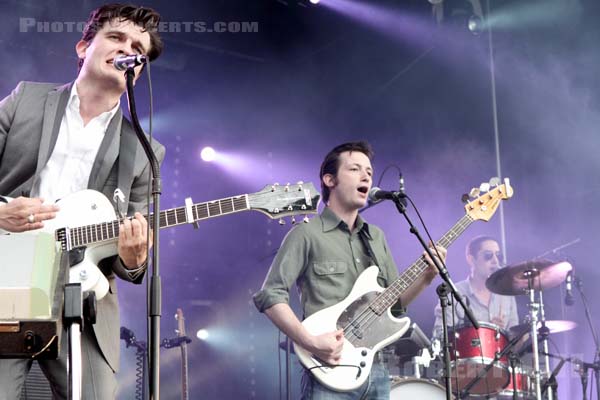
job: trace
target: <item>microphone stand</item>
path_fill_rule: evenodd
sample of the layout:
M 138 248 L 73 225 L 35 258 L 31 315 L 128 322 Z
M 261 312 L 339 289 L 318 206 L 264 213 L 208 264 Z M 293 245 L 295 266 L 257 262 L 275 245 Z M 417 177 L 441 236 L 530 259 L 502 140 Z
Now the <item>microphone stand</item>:
M 550 353 L 542 353 L 544 355 L 561 360 L 561 361 L 552 373 L 551 377 L 555 378 L 560 368 L 565 362 L 569 362 L 576 367 L 576 371 L 580 376 L 582 387 L 582 399 L 587 400 L 587 392 L 588 370 L 590 369 L 594 370 L 596 374 L 600 371 L 600 363 L 596 362 L 592 363 L 588 363 L 581 360 L 572 357 L 564 358 L 558 355 Z
M 580 294 L 584 308 L 587 321 L 588 321 L 596 349 L 595 350 L 594 362 L 592 366 L 596 383 L 597 399 L 600 400 L 600 344 L 597 333 L 593 324 L 589 307 L 586 296 L 583 291 L 583 283 L 578 276 L 574 276 L 573 278 L 575 286 Z
M 459 293 L 454 283 L 451 279 L 447 270 L 437 259 L 432 253 L 430 248 L 424 240 L 408 215 L 406 211 L 406 207 L 402 200 L 405 195 L 400 193 L 395 193 L 392 199 L 399 213 L 403 215 L 409 225 L 411 233 L 416 236 L 422 247 L 431 259 L 438 270 L 440 276 L 448 287 L 439 290 L 443 293 L 438 292 L 441 301 L 445 291 L 449 290 L 464 310 L 466 315 L 475 329 L 479 329 L 480 326 L 472 313 L 471 309 L 468 307 L 463 298 Z M 447 327 L 444 321 L 444 356 L 446 358 L 444 363 L 445 367 L 446 394 L 448 400 L 451 398 L 450 392 L 450 374 L 449 345 Z M 443 309 L 442 314 L 445 320 L 445 313 Z M 446 305 L 442 304 L 442 307 L 448 306 L 446 301 Z
M 446 399 L 451 400 L 452 396 L 450 366 L 450 347 L 448 335 L 448 329 L 446 321 L 446 309 L 448 305 L 448 287 L 445 283 L 441 283 L 435 290 L 439 297 L 442 314 L 442 320 L 443 334 L 442 336 L 444 352 L 444 378 L 446 394 Z
M 134 74 L 134 69 L 131 67 L 125 71 L 127 86 L 127 96 L 129 104 L 129 109 L 134 129 L 139 141 L 142 146 L 150 164 L 152 176 L 153 216 L 149 214 L 149 223 L 152 227 L 153 231 L 152 273 L 150 279 L 150 293 L 148 294 L 150 306 L 148 316 L 150 321 L 149 346 L 148 350 L 149 354 L 149 396 L 150 400 L 158 400 L 160 397 L 159 386 L 160 366 L 159 362 L 160 346 L 161 288 L 159 257 L 160 202 L 161 187 L 160 166 L 148 140 L 145 135 L 139 121 L 136 110 L 133 88 Z

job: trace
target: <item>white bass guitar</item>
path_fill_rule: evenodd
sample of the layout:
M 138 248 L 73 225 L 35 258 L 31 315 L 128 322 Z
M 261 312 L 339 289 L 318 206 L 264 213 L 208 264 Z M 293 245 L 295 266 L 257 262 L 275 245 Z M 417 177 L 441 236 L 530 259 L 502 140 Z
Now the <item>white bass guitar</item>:
M 396 303 L 403 292 L 415 282 L 428 267 L 423 258 L 419 258 L 386 289 L 377 284 L 378 266 L 371 266 L 361 273 L 348 296 L 339 303 L 319 311 L 306 318 L 302 323 L 311 334 L 318 335 L 344 328 L 344 341 L 340 364 L 335 366 L 328 365 L 294 342 L 294 349 L 302 365 L 308 369 L 320 383 L 333 390 L 341 392 L 355 390 L 365 383 L 368 379 L 376 352 L 400 338 L 411 325 L 408 317 L 396 318 L 391 314 L 390 307 Z M 448 248 L 470 224 L 476 220 L 488 221 L 494 213 L 502 200 L 510 198 L 513 194 L 513 190 L 506 178 L 504 184 L 496 187 L 465 205 L 466 213 L 436 244 Z

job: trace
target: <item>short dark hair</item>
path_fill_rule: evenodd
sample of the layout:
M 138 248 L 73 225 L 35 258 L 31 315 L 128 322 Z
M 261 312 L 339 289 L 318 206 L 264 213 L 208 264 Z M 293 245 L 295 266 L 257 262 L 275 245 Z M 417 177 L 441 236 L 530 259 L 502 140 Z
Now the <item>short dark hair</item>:
M 163 43 L 158 33 L 158 26 L 161 16 L 153 9 L 144 7 L 140 7 L 130 4 L 122 4 L 114 3 L 101 6 L 91 12 L 83 31 L 81 40 L 90 43 L 99 31 L 104 27 L 105 23 L 117 19 L 120 21 L 130 21 L 143 28 L 143 32 L 149 32 L 151 47 L 148 51 L 147 55 L 150 61 L 152 61 L 159 57 L 163 50 Z M 78 63 L 80 70 L 83 64 L 83 59 L 79 59 Z
M 467 256 L 471 255 L 474 257 L 476 256 L 481 247 L 481 244 L 486 241 L 492 241 L 498 243 L 498 241 L 493 237 L 485 235 L 481 235 L 473 238 L 469 241 L 466 247 L 465 255 Z
M 357 151 L 366 155 L 371 160 L 373 159 L 374 153 L 369 143 L 365 141 L 357 141 L 355 142 L 348 142 L 337 146 L 330 151 L 325 157 L 321 165 L 320 172 L 320 176 L 323 201 L 327 204 L 331 190 L 323 183 L 323 175 L 330 174 L 336 177 L 339 167 L 340 153 Z

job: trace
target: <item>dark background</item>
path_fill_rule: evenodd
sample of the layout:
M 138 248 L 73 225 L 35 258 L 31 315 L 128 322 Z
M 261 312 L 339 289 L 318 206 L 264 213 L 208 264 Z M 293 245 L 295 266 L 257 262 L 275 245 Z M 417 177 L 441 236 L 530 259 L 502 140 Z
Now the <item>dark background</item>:
M 162 208 L 181 206 L 189 195 L 196 203 L 256 191 L 273 182 L 313 181 L 318 188 L 318 168 L 325 153 L 337 143 L 365 138 L 375 147 L 375 179 L 385 188 L 396 189 L 398 176 L 394 169 L 380 177 L 386 165 L 397 164 L 405 176 L 407 191 L 420 209 L 432 235 L 437 239 L 464 214 L 461 195 L 498 173 L 496 164 L 489 38 L 487 31 L 475 36 L 465 28 L 465 19 L 474 12 L 470 2 L 446 0 L 441 24 L 436 22 L 427 0 L 326 1 L 318 6 L 273 0 L 198 1 L 146 1 L 163 15 L 163 21 L 256 22 L 258 33 L 163 32 L 166 51 L 151 67 L 154 96 L 154 136 L 167 146 Z M 594 0 L 490 0 L 496 84 L 500 164 L 503 177 L 510 177 L 516 194 L 504 206 L 507 263 L 526 260 L 576 239 L 581 240 L 553 257 L 570 259 L 589 296 L 593 315 L 598 315 L 598 255 L 599 135 L 599 3 Z M 198 231 L 187 225 L 161 232 L 163 291 L 162 337 L 174 337 L 176 307 L 184 308 L 189 335 L 206 326 L 210 340 L 189 345 L 191 398 L 274 399 L 279 396 L 277 330 L 254 307 L 250 296 L 260 288 L 273 254 L 290 225 L 281 226 L 258 213 L 249 212 L 203 221 Z M 75 47 L 79 32 L 40 32 L 37 28 L 19 29 L 24 17 L 53 22 L 83 21 L 99 1 L 4 1 L 0 1 L 1 93 L 8 94 L 20 80 L 68 82 L 77 75 Z M 578 329 L 553 336 L 550 350 L 592 361 L 594 346 L 578 295 L 574 307 L 564 308 L 562 286 L 545 291 L 547 319 L 575 319 Z M 382 204 L 365 212 L 364 217 L 384 228 L 401 271 L 420 255 L 419 246 L 391 204 Z M 145 288 L 121 284 L 122 323 L 144 338 Z M 448 264 L 455 281 L 465 278 L 464 245 L 476 233 L 500 237 L 500 212 L 489 223 L 477 222 L 449 250 Z M 162 350 L 162 396 L 169 399 L 179 397 L 179 350 Z M 427 332 L 431 332 L 436 297 L 433 284 L 410 306 L 409 315 Z M 120 399 L 134 398 L 135 366 L 134 351 L 123 346 Z M 568 364 L 560 375 L 561 398 L 581 398 L 579 380 Z M 138 109 L 147 127 L 148 103 L 146 76 L 137 85 Z M 222 153 L 222 158 L 211 164 L 200 161 L 199 151 L 208 144 Z M 298 365 L 294 358 L 294 387 L 298 386 Z M 519 298 L 520 314 L 525 315 L 525 299 Z

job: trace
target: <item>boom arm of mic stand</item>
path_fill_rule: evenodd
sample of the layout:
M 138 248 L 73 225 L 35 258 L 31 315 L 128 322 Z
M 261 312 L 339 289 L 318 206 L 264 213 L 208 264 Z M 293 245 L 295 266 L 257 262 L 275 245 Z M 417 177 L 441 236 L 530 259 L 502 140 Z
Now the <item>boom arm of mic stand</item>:
M 136 110 L 133 88 L 134 75 L 135 75 L 133 68 L 128 68 L 125 74 L 126 78 L 127 93 L 129 108 L 134 130 L 148 158 L 152 172 L 153 218 L 153 231 L 152 273 L 150 279 L 150 292 L 149 297 L 150 301 L 149 310 L 150 327 L 149 342 L 149 395 L 151 399 L 156 400 L 160 398 L 159 382 L 160 368 L 160 363 L 159 359 L 160 351 L 160 341 L 161 293 L 161 287 L 159 257 L 160 202 L 161 185 L 160 168 L 158 160 L 151 147 L 140 125 Z
M 431 259 L 438 270 L 440 276 L 449 287 L 454 297 L 465 311 L 465 314 L 475 328 L 479 329 L 480 326 L 478 322 L 475 318 L 469 306 L 465 302 L 463 298 L 458 291 L 454 283 L 451 279 L 446 268 L 435 258 L 426 242 L 425 242 L 407 214 L 406 209 L 399 196 L 393 199 L 393 200 L 399 212 L 404 216 L 410 227 L 410 232 L 415 235 L 424 249 Z

